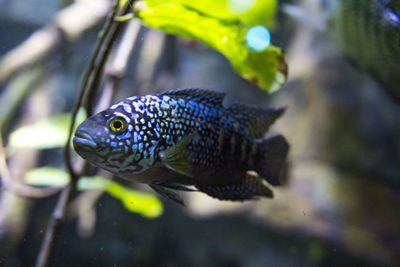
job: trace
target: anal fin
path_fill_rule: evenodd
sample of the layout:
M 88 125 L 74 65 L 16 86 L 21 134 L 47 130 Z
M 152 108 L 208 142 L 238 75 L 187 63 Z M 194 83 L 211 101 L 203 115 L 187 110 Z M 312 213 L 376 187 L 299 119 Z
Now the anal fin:
M 261 178 L 255 174 L 247 172 L 246 176 L 241 181 L 230 184 L 222 185 L 195 185 L 199 190 L 215 198 L 222 200 L 239 201 L 250 200 L 259 197 L 273 198 L 273 193 L 271 189 L 264 185 Z

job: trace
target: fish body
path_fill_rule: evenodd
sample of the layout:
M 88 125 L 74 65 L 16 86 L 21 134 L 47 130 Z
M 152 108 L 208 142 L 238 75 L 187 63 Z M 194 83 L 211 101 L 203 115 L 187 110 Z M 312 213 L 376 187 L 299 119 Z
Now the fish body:
M 75 149 L 81 156 L 99 167 L 107 170 L 120 177 L 148 184 L 158 192 L 181 203 L 174 190 L 191 190 L 185 185 L 191 185 L 213 197 L 226 200 L 246 200 L 259 196 L 272 197 L 272 191 L 263 184 L 261 177 L 273 185 L 283 184 L 286 157 L 288 152 L 288 145 L 284 137 L 280 135 L 264 139 L 262 137 L 274 121 L 283 113 L 285 109 L 264 109 L 248 107 L 237 104 L 227 108 L 222 105 L 224 94 L 201 89 L 179 89 L 153 95 L 133 96 L 116 103 L 109 108 L 87 119 L 77 128 L 73 142 Z

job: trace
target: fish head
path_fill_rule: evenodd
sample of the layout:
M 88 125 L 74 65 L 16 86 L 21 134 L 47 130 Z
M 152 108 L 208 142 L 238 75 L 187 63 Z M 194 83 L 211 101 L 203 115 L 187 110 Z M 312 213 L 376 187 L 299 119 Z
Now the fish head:
M 130 115 L 110 108 L 88 118 L 77 127 L 73 140 L 73 145 L 75 150 L 80 156 L 97 166 L 118 175 L 123 169 L 127 157 L 137 151 L 132 151 L 131 140 L 133 128 L 133 122 Z

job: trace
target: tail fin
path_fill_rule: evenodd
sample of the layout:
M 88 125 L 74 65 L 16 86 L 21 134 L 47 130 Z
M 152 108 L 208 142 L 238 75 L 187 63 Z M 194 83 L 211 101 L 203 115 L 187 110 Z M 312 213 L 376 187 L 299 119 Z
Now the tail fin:
M 260 145 L 260 150 L 259 159 L 256 166 L 256 172 L 269 183 L 272 185 L 282 185 L 287 183 L 287 177 L 286 173 L 287 169 L 287 164 L 286 160 L 289 148 L 288 143 L 282 135 L 278 135 L 264 140 Z

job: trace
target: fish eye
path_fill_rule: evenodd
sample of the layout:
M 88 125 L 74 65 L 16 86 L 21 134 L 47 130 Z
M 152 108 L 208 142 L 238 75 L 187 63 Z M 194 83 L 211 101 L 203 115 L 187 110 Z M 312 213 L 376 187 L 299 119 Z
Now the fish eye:
M 110 130 L 115 134 L 121 134 L 125 132 L 127 128 L 127 123 L 125 119 L 121 117 L 116 117 L 112 119 L 111 119 L 108 124 Z

